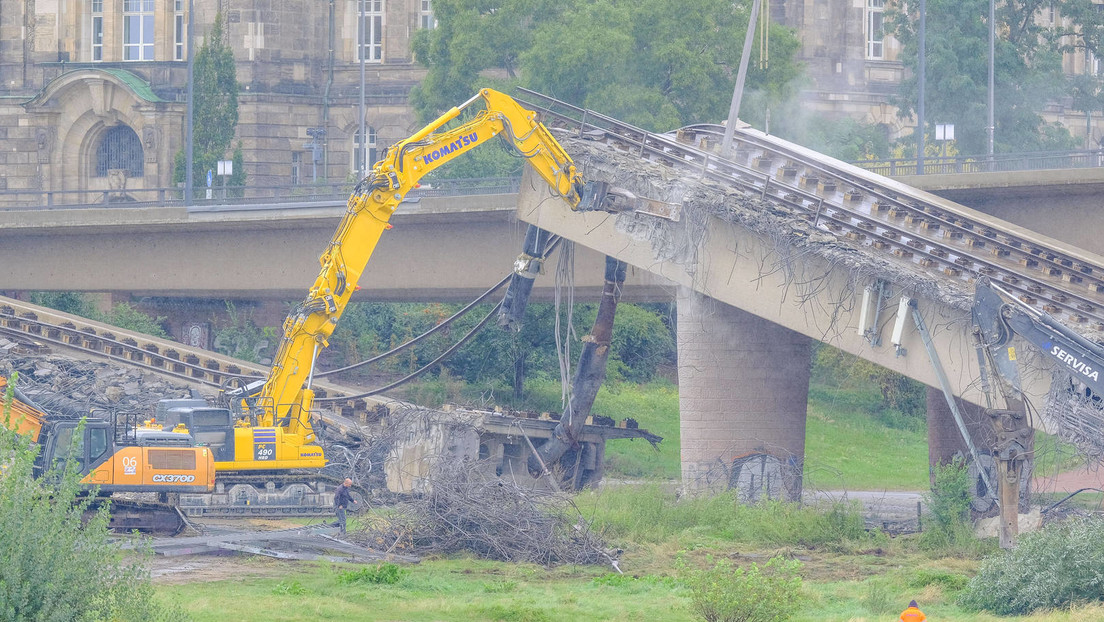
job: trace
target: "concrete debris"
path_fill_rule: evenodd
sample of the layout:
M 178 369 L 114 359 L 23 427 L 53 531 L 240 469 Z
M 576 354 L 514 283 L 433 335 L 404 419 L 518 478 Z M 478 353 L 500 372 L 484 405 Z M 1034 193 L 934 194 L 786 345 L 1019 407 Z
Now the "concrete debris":
M 97 408 L 112 408 L 119 411 L 142 413 L 153 413 L 156 402 L 160 399 L 190 397 L 189 388 L 183 384 L 168 380 L 155 374 L 95 361 L 70 358 L 59 355 L 20 355 L 10 351 L 0 351 L 0 375 L 10 377 L 13 372 L 18 372 L 20 389 L 47 410 L 67 412 L 74 409 L 84 415 Z
M 696 263 L 696 252 L 707 235 L 710 217 L 737 224 L 776 242 L 776 250 L 780 255 L 779 263 L 811 253 L 850 271 L 853 282 L 867 282 L 876 278 L 886 279 L 919 296 L 940 302 L 953 308 L 968 311 L 972 304 L 973 292 L 956 280 L 917 270 L 915 265 L 874 252 L 853 241 L 816 229 L 798 213 L 782 204 L 764 200 L 759 196 L 710 179 L 694 179 L 691 174 L 681 175 L 671 168 L 641 160 L 635 154 L 623 153 L 603 144 L 567 136 L 559 136 L 567 150 L 576 156 L 576 162 L 585 177 L 607 180 L 636 194 L 683 205 L 681 222 L 674 222 L 631 213 L 618 214 L 617 228 L 634 239 L 650 241 L 656 260 L 677 262 L 692 276 Z

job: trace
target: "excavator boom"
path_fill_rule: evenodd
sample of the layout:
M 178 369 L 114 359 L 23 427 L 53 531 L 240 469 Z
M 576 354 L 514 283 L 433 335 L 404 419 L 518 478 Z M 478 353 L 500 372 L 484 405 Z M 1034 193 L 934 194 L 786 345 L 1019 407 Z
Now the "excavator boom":
M 425 174 L 499 136 L 575 211 L 607 210 L 622 211 L 640 207 L 654 210 L 656 203 L 609 187 L 606 183 L 583 181 L 570 157 L 532 111 L 526 109 L 507 95 L 484 88 L 475 97 L 449 111 L 412 136 L 391 146 L 382 160 L 354 189 L 344 216 L 320 261 L 321 269 L 305 300 L 292 311 L 284 322 L 284 334 L 267 380 L 255 400 L 258 425 L 286 427 L 285 434 L 298 434 L 304 446 L 314 440 L 309 417 L 313 394 L 310 388 L 312 370 L 320 350 L 326 346 L 361 277 L 364 270 L 392 214 Z M 478 100 L 486 105 L 472 119 L 448 130 L 443 127 Z

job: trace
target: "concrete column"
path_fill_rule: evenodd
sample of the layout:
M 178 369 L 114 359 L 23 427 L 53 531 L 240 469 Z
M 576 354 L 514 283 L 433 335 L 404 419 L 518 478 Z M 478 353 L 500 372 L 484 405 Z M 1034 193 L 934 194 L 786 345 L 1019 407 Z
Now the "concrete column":
M 682 287 L 678 295 L 678 343 L 682 480 L 687 491 L 738 489 L 745 500 L 752 501 L 765 496 L 795 500 L 800 499 L 810 365 L 810 340 L 801 334 Z

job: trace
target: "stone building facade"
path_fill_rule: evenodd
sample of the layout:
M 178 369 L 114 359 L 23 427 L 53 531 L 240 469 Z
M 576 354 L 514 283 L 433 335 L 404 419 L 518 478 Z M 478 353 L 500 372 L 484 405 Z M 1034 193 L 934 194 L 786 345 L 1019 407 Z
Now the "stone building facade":
M 834 118 L 850 117 L 864 122 L 884 125 L 891 139 L 912 132 L 912 124 L 897 117 L 897 109 L 889 103 L 904 75 L 903 65 L 897 60 L 901 45 L 883 30 L 887 0 L 852 0 L 845 2 L 829 0 L 783 0 L 770 3 L 771 19 L 795 30 L 799 38 L 798 60 L 806 67 L 806 75 L 810 83 L 802 92 L 802 107 L 812 112 Z
M 0 203 L 26 204 L 87 202 L 123 191 L 140 200 L 157 200 L 154 190 L 171 187 L 173 154 L 182 149 L 186 118 L 188 0 L 0 0 L 0 166 Z M 363 153 L 371 160 L 385 146 L 410 134 L 416 122 L 408 103 L 409 91 L 425 74 L 413 61 L 409 43 L 417 28 L 434 26 L 429 0 L 194 0 L 196 49 L 219 12 L 223 14 L 240 84 L 238 130 L 250 185 L 289 186 L 317 181 L 342 181 L 354 176 Z M 367 148 L 358 148 L 362 64 L 357 48 L 363 49 Z
M 186 114 L 188 0 L 0 0 L 0 197 L 0 205 L 30 205 L 96 202 L 118 198 L 157 201 L 171 193 L 173 156 L 182 149 Z M 419 28 L 434 27 L 431 0 L 193 0 L 197 48 L 221 11 L 241 82 L 239 133 L 249 185 L 280 187 L 351 179 L 390 144 L 409 135 L 417 126 L 409 102 L 410 89 L 425 76 L 411 55 L 411 38 Z M 769 5 L 770 19 L 796 30 L 800 40 L 799 59 L 806 67 L 809 84 L 802 92 L 802 107 L 818 114 L 882 124 L 891 139 L 912 132 L 912 121 L 899 119 L 890 100 L 904 74 L 897 42 L 882 31 L 887 0 L 777 0 Z M 1085 116 L 1057 102 L 1050 115 L 1076 132 L 1086 132 Z M 359 147 L 362 54 L 363 54 L 366 145 Z M 1070 58 L 1069 71 L 1099 71 L 1098 60 Z

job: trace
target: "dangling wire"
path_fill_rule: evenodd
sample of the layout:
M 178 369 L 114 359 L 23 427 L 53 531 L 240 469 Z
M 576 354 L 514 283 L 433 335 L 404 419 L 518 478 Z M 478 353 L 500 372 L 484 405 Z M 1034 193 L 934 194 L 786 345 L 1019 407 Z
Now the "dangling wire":
M 574 337 L 573 324 L 574 294 L 574 242 L 565 242 L 558 262 L 554 288 L 555 318 L 554 334 L 561 377 L 561 395 L 562 403 L 567 420 L 571 419 L 571 361 L 570 344 Z M 561 332 L 561 307 L 564 302 L 562 293 L 566 288 L 566 329 Z

